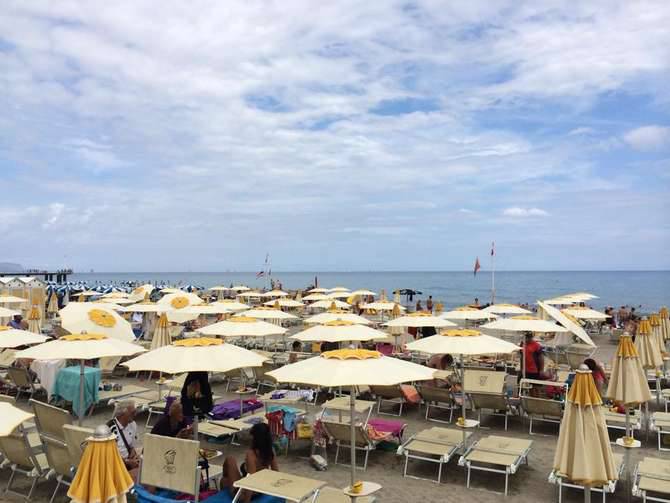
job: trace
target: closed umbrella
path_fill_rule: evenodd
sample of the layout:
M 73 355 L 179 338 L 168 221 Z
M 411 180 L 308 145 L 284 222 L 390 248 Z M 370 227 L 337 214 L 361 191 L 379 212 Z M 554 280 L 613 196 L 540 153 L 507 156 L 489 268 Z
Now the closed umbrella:
M 289 338 L 305 342 L 319 342 L 319 341 L 340 343 L 343 342 L 364 341 L 379 340 L 388 340 L 389 338 L 387 334 L 381 331 L 373 329 L 365 325 L 357 324 L 351 321 L 347 321 L 339 319 L 314 326 L 298 333 Z
M 280 383 L 295 383 L 325 387 L 334 387 L 369 385 L 394 385 L 407 382 L 429 380 L 433 378 L 435 370 L 424 366 L 394 358 L 384 356 L 375 351 L 344 349 L 323 353 L 319 356 L 284 366 L 267 374 Z M 350 483 L 352 487 L 356 481 L 355 450 L 355 393 L 352 387 L 350 395 L 351 461 Z
M 97 303 L 81 302 L 69 304 L 60 310 L 61 327 L 71 333 L 77 334 L 83 332 L 102 334 L 112 338 L 129 342 L 135 339 L 130 323 L 117 314 L 111 306 Z
M 37 305 L 33 305 L 30 312 L 28 316 L 28 331 L 32 332 L 36 334 L 41 334 L 41 318 L 40 311 Z
M 4 437 L 8 436 L 18 427 L 24 422 L 34 417 L 34 414 L 26 412 L 10 403 L 4 402 L 0 402 L 0 416 L 2 419 L 0 422 L 0 437 Z
M 651 326 L 651 337 L 656 343 L 662 356 L 666 351 L 665 344 L 665 340 L 663 336 L 662 329 L 662 325 L 660 317 L 658 314 L 651 314 L 649 317 L 649 322 Z
M 169 331 L 169 322 L 166 314 L 162 313 L 158 321 L 152 338 L 151 343 L 150 349 L 152 350 L 157 349 L 161 347 L 170 345 L 172 341 Z
M 17 329 L 5 326 L 0 326 L 0 349 L 13 348 L 43 343 L 49 339 L 49 337 L 29 331 Z
M 51 316 L 49 317 L 54 317 L 57 315 L 58 311 L 58 296 L 56 292 L 55 291 L 50 295 L 49 300 L 47 307 L 47 313 Z
M 664 340 L 670 339 L 670 315 L 669 311 L 667 307 L 662 307 L 659 311 L 659 315 L 661 322 L 662 332 Z
M 617 480 L 618 476 L 611 448 L 606 424 L 602 411 L 602 401 L 590 371 L 583 364 L 576 374 L 575 379 L 568 393 L 566 406 L 561 423 L 557 447 L 553 463 L 554 471 L 560 476 L 585 486 L 585 501 L 590 502 L 590 488 L 607 485 L 609 481 Z
M 649 320 L 643 319 L 638 324 L 635 342 L 635 346 L 640 357 L 642 365 L 645 369 L 651 369 L 660 368 L 663 364 L 662 356 L 656 340 L 652 335 L 651 325 Z

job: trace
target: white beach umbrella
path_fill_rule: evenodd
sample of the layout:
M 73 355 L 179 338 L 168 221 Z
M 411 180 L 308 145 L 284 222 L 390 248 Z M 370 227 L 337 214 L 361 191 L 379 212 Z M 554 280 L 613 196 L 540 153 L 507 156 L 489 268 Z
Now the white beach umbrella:
M 468 306 L 462 306 L 440 314 L 439 317 L 451 320 L 467 320 L 471 321 L 482 320 L 489 320 L 496 319 L 497 315 L 487 311 Z
M 249 298 L 247 299 L 256 298 L 262 298 L 262 294 L 260 292 L 256 291 L 248 290 L 250 291 L 245 291 L 237 294 L 236 297 L 243 298 Z
M 306 342 L 337 342 L 372 341 L 370 340 L 384 341 L 389 340 L 388 335 L 381 331 L 373 329 L 365 325 L 358 324 L 348 321 L 338 319 L 317 325 L 295 334 L 288 338 Z
M 319 292 L 315 293 L 312 293 L 302 298 L 304 299 L 301 300 L 308 301 L 317 301 L 326 300 L 329 298 L 326 294 Z
M 598 299 L 599 297 L 593 294 L 586 292 L 573 292 L 575 293 L 570 293 L 565 295 L 564 297 L 569 297 L 574 299 L 578 302 L 584 302 L 595 299 Z
M 351 291 L 351 295 L 358 296 L 375 296 L 378 295 L 374 292 L 370 290 L 363 289 L 359 289 L 352 292 Z
M 214 304 L 221 304 L 228 310 L 232 312 L 237 312 L 246 310 L 251 308 L 251 306 L 233 299 L 223 299 L 215 301 Z
M 228 337 L 262 337 L 285 334 L 287 330 L 280 326 L 251 317 L 245 316 L 239 316 L 197 329 L 202 335 Z
M 26 412 L 10 403 L 4 402 L 0 402 L 0 416 L 2 419 L 0 422 L 0 437 L 6 437 L 12 434 L 12 432 L 24 422 L 34 417 L 34 414 Z
M 164 313 L 172 310 L 171 306 L 167 304 L 154 303 L 150 301 L 144 301 L 142 302 L 122 307 L 120 309 L 121 312 L 144 313 Z
M 334 311 L 328 311 L 314 315 L 304 319 L 302 323 L 309 324 L 324 324 L 332 321 L 341 320 L 363 325 L 370 325 L 372 322 L 364 317 L 347 312 L 343 310 L 336 310 Z
M 392 311 L 397 306 L 401 311 L 405 311 L 406 308 L 395 302 L 390 301 L 386 300 L 381 300 L 370 303 L 362 304 L 361 308 L 365 309 L 369 309 L 377 311 Z
M 15 329 L 5 326 L 0 326 L 0 349 L 14 348 L 22 346 L 25 346 L 43 343 L 49 339 L 49 337 L 45 336 L 25 330 Z
M 224 291 L 228 291 L 233 290 L 233 288 L 225 286 L 226 285 L 218 285 L 216 286 L 215 286 L 208 288 L 208 290 L 217 292 Z
M 493 304 L 482 310 L 494 314 L 503 314 L 522 315 L 531 313 L 532 312 L 517 305 L 504 303 L 497 304 Z
M 185 293 L 180 288 L 170 287 L 165 287 L 160 290 L 160 293 L 167 294 L 174 294 Z
M 593 347 L 597 346 L 586 332 L 577 322 L 574 318 L 572 320 L 569 314 L 565 314 L 556 308 L 539 300 L 537 304 L 548 315 L 559 323 L 582 341 L 587 344 Z
M 325 300 L 318 301 L 313 303 L 308 306 L 309 308 L 328 309 L 334 308 L 339 309 L 349 309 L 352 307 L 348 303 L 333 299 Z
M 568 306 L 574 304 L 576 304 L 578 301 L 569 297 L 561 296 L 562 297 L 558 297 L 547 299 L 543 301 L 545 304 L 554 305 L 564 305 Z
M 435 370 L 424 366 L 394 358 L 386 357 L 375 351 L 345 349 L 325 352 L 319 356 L 285 366 L 267 373 L 280 383 L 297 383 L 315 386 L 330 387 L 369 385 L 396 385 L 404 382 L 421 381 L 433 379 Z M 352 388 L 350 395 L 351 459 L 355 461 L 355 394 Z M 356 482 L 355 462 L 351 462 L 351 486 Z
M 287 292 L 278 289 L 274 289 L 272 290 L 261 294 L 261 297 L 273 298 L 278 297 L 285 297 L 289 295 Z
M 33 305 L 28 315 L 28 331 L 32 332 L 36 334 L 41 334 L 41 316 L 40 311 L 37 305 Z
M 232 313 L 236 311 L 228 308 L 225 304 L 216 302 L 207 304 L 205 303 L 196 305 L 192 305 L 180 310 L 180 313 L 186 315 L 186 314 L 198 316 L 203 315 L 211 315 Z
M 112 292 L 101 295 L 103 299 L 124 299 L 128 298 L 130 294 L 123 292 L 114 291 Z
M 84 332 L 102 334 L 111 338 L 129 342 L 135 339 L 130 323 L 117 314 L 112 307 L 104 304 L 84 302 L 72 302 L 59 311 L 62 328 L 73 334 L 77 334 Z
M 643 319 L 638 324 L 635 342 L 635 346 L 639 355 L 642 366 L 646 369 L 660 368 L 663 364 L 663 359 L 656 340 L 652 335 L 651 325 L 649 320 Z
M 197 318 L 199 314 L 191 314 L 187 312 L 180 312 L 184 309 L 191 306 L 202 304 L 204 301 L 197 294 L 187 292 L 179 291 L 179 293 L 169 293 L 163 296 L 157 303 L 158 304 L 170 308 L 168 312 L 168 320 L 172 322 L 183 323 Z
M 318 288 L 314 288 L 308 291 L 308 293 L 312 294 L 315 293 L 324 293 L 328 292 L 328 290 L 324 288 L 322 288 L 316 287 Z
M 480 329 L 513 331 L 518 332 L 540 332 L 544 333 L 567 332 L 568 329 L 551 321 L 543 320 L 533 316 L 522 315 L 506 318 L 501 318 L 481 326 Z
M 52 292 L 52 293 L 49 297 L 49 299 L 46 310 L 48 315 L 55 316 L 58 312 L 58 297 L 56 293 L 57 292 Z
M 347 292 L 351 291 L 347 288 L 340 286 L 326 290 L 331 293 L 336 292 Z
M 586 320 L 603 321 L 610 317 L 604 313 L 590 308 L 577 306 L 575 306 L 568 308 L 564 309 L 561 311 L 578 319 Z
M 263 304 L 266 306 L 278 306 L 284 308 L 296 308 L 303 307 L 306 305 L 299 301 L 291 299 L 281 298 L 274 300 L 268 301 Z
M 333 292 L 326 294 L 327 299 L 346 299 L 354 295 L 350 292 L 344 291 L 335 291 L 337 292 Z
M 236 285 L 232 287 L 231 290 L 238 292 L 243 292 L 251 290 L 249 287 L 242 285 Z
M 455 324 L 442 317 L 435 316 L 430 313 L 421 311 L 419 312 L 414 312 L 404 316 L 399 317 L 384 324 L 385 326 L 392 327 L 400 327 L 404 328 L 409 327 L 416 327 L 414 328 L 427 327 L 444 328 L 458 326 Z
M 0 304 L 6 305 L 13 304 L 24 304 L 28 303 L 28 300 L 24 298 L 16 296 L 10 295 L 0 295 Z
M 0 307 L 0 318 L 10 318 L 14 316 L 22 314 L 21 313 L 21 311 L 17 310 L 10 309 L 2 307 Z
M 155 289 L 153 285 L 149 284 L 143 284 L 133 289 L 129 296 L 129 297 L 133 302 L 137 302 L 142 300 L 150 296 L 154 289 Z
M 94 290 L 85 290 L 80 292 L 73 295 L 75 297 L 91 297 L 102 296 L 102 294 L 101 293 Z
M 121 306 L 122 305 L 129 305 L 135 303 L 135 301 L 129 298 L 103 298 L 96 301 L 94 302 L 97 302 L 105 304 L 113 304 Z
M 291 319 L 292 320 L 299 319 L 298 316 L 276 309 L 269 307 L 257 307 L 236 315 L 232 318 L 249 317 L 258 319 L 285 320 Z

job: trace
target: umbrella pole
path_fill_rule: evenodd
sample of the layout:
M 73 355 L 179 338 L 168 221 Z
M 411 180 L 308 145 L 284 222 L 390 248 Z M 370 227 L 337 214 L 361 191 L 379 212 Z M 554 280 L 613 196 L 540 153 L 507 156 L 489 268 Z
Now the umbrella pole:
M 467 433 L 466 422 L 466 408 L 464 386 L 464 358 L 462 354 L 460 356 L 461 378 L 461 387 L 462 409 L 462 416 L 463 422 L 462 426 L 463 446 L 463 452 L 465 452 L 466 448 Z
M 588 485 L 584 487 L 584 502 L 587 503 L 591 503 L 591 489 Z
M 83 358 L 80 362 L 80 372 L 79 393 L 78 422 L 78 426 L 82 426 L 82 420 L 84 412 L 84 393 L 85 371 L 84 361 Z
M 354 419 L 355 413 L 355 401 L 354 390 L 353 385 L 350 389 L 350 432 L 351 436 L 350 449 L 350 462 L 351 466 L 350 473 L 350 487 L 353 487 L 356 481 L 355 479 L 356 465 L 355 466 L 356 459 L 355 438 L 356 436 Z

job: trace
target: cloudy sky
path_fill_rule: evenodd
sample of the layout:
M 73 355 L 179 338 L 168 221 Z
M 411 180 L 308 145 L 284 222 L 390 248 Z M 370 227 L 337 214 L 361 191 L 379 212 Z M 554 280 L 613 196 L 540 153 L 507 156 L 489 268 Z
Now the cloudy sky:
M 457 1 L 215 2 L 208 1 L 32 2 L 17 0 L 0 5 L 0 260 L 31 266 L 70 266 L 101 271 L 257 270 L 269 250 L 275 270 L 467 270 L 495 244 L 500 269 L 670 269 L 670 4 L 666 1 L 607 0 L 579 2 Z

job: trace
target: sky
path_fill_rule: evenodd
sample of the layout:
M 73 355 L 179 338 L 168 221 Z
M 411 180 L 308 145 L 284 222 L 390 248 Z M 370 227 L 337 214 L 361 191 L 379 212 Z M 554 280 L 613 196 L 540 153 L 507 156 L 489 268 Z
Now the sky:
M 274 270 L 471 270 L 476 256 L 487 266 L 492 241 L 500 270 L 571 270 L 670 269 L 670 4 L 666 1 L 541 1 L 304 1 L 115 1 L 10 1 L 0 3 L 0 260 L 36 267 L 71 266 L 80 271 L 186 271 L 258 270 L 269 251 Z

